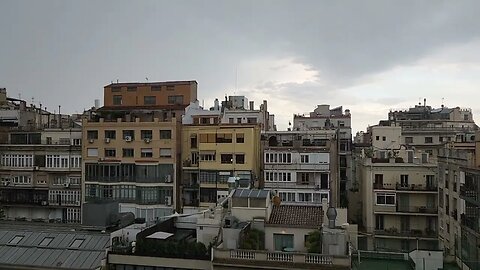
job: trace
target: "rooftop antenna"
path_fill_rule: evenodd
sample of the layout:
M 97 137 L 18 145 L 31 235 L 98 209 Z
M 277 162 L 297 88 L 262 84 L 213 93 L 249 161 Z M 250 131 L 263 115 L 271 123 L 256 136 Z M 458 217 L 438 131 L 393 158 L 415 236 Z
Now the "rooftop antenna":
M 21 101 L 21 93 L 19 93 L 18 96 Z
M 148 77 L 145 77 L 145 78 L 148 83 Z
M 119 83 L 119 79 L 117 79 L 116 81 L 117 85 Z
M 236 64 L 235 69 L 235 84 L 234 95 L 236 95 L 237 86 L 238 80 L 238 69 Z
M 441 107 L 444 108 L 444 98 L 442 96 L 442 102 Z

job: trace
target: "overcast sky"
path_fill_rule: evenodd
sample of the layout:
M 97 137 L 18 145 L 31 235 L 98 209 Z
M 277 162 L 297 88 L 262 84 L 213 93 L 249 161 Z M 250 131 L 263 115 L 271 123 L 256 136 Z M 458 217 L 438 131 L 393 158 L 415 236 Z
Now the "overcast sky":
M 443 98 L 445 106 L 472 107 L 476 120 L 480 111 L 480 15 L 480 1 L 258 1 L 43 1 L 0 0 L 0 87 L 6 87 L 9 95 L 44 104 L 51 110 L 62 104 L 62 112 L 76 113 L 92 106 L 95 99 L 102 99 L 103 87 L 112 81 L 133 82 L 175 80 L 197 80 L 200 101 L 210 105 L 215 97 L 223 98 L 225 94 L 245 95 L 258 106 L 263 99 L 268 99 L 270 112 L 275 114 L 279 129 L 286 129 L 294 113 L 308 113 L 318 104 L 342 105 L 351 110 L 354 131 L 362 130 L 386 117 L 389 110 L 407 108 L 426 98 L 429 105 L 440 107 Z

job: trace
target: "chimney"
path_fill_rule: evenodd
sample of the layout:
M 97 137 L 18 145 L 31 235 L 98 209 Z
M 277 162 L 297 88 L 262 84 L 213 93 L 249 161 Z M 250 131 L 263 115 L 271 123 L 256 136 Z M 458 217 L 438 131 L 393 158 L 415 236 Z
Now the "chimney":
M 330 207 L 327 209 L 328 227 L 328 228 L 333 229 L 335 229 L 336 225 L 335 226 L 335 221 L 337 216 L 337 212 L 335 208 L 334 207 Z
M 426 107 L 426 98 L 424 98 L 424 107 Z
M 95 109 L 99 109 L 100 105 L 100 100 L 99 99 L 95 99 L 94 101 L 94 105 Z
M 254 101 L 250 101 L 249 104 L 250 110 L 253 111 L 254 109 Z
M 217 97 L 214 102 L 214 110 L 217 111 L 219 110 L 219 101 Z

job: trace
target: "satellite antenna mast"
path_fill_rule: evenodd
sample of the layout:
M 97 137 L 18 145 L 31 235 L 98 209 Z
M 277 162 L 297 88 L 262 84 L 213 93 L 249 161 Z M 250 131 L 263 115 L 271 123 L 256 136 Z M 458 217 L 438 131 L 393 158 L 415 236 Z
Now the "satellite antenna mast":
M 239 66 L 235 65 L 235 84 L 234 95 L 236 95 L 237 88 L 238 78 L 238 67 Z

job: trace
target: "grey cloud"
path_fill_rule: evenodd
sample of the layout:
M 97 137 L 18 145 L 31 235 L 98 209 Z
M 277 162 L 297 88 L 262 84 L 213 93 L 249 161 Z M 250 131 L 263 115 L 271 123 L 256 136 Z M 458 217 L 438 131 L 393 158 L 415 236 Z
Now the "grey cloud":
M 0 53 L 0 86 L 9 88 L 12 93 L 22 92 L 24 97 L 34 96 L 52 108 L 59 104 L 73 111 L 79 111 L 91 105 L 94 98 L 102 98 L 102 86 L 117 78 L 121 81 L 167 80 L 198 79 L 201 99 L 209 99 L 229 93 L 235 86 L 235 67 L 243 61 L 267 56 L 271 58 L 292 58 L 319 72 L 319 81 L 302 85 L 292 83 L 264 82 L 253 89 L 245 89 L 244 94 L 267 95 L 273 91 L 276 96 L 269 96 L 271 105 L 278 99 L 291 102 L 295 108 L 321 102 L 344 104 L 358 104 L 359 100 L 340 90 L 356 83 L 372 74 L 410 63 L 444 48 L 478 39 L 480 32 L 480 21 L 477 17 L 480 1 L 308 1 L 237 1 L 58 1 L 1 1 L 0 6 L 0 34 L 2 41 Z M 283 67 L 275 66 L 272 72 Z M 306 112 L 312 108 L 302 108 Z

